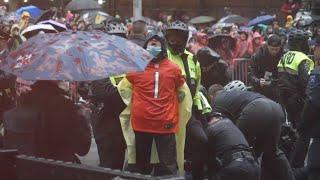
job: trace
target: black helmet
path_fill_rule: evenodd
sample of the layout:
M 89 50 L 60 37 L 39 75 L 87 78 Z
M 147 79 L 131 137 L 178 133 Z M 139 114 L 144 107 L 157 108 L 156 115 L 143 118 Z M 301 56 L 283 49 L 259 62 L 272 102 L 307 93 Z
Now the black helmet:
M 168 47 L 170 51 L 174 54 L 180 54 L 184 52 L 188 39 L 189 35 L 189 31 L 188 26 L 184 23 L 180 21 L 176 21 L 172 23 L 168 26 L 168 27 L 165 32 L 165 37 L 168 43 Z M 168 37 L 171 35 L 175 36 L 179 36 L 183 38 L 184 42 L 183 44 L 175 45 L 177 44 L 172 44 L 168 41 Z
M 294 51 L 299 51 L 305 53 L 305 54 L 309 52 L 309 46 L 308 42 L 309 38 L 309 34 L 308 33 L 301 30 L 298 30 L 294 29 L 289 33 L 288 40 L 289 50 Z

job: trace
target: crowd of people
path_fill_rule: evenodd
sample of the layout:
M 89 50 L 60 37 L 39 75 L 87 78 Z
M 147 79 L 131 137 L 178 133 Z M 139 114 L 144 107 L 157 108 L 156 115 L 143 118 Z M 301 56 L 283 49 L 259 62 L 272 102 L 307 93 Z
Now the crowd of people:
M 319 150 L 320 71 L 317 63 L 320 59 L 320 27 L 315 20 L 312 24 L 306 24 L 303 18 L 294 21 L 300 5 L 290 0 L 280 9 L 286 13 L 287 22 L 281 26 L 276 19 L 270 22 L 249 27 L 238 23 L 224 23 L 211 26 L 207 24 L 194 25 L 175 19 L 152 26 L 143 20 L 129 21 L 122 21 L 120 16 L 108 18 L 100 24 L 91 24 L 87 18 L 68 11 L 64 17 L 60 17 L 53 9 L 49 19 L 65 25 L 71 31 L 84 31 L 99 30 L 111 35 L 119 36 L 135 43 L 145 49 L 154 57 L 143 72 L 134 72 L 89 82 L 78 82 L 76 88 L 72 88 L 68 82 L 56 81 L 39 81 L 21 85 L 21 79 L 0 70 L 0 111 L 2 128 L 1 147 L 19 149 L 18 153 L 77 163 L 81 163 L 79 157 L 87 154 L 90 149 L 92 131 L 96 143 L 100 162 L 99 166 L 158 176 L 183 174 L 186 179 L 241 180 L 285 180 L 304 179 L 315 180 L 320 178 Z M 21 44 L 39 33 L 48 33 L 43 31 L 24 37 L 23 31 L 32 25 L 29 12 L 24 12 L 18 22 L 3 22 L 0 28 L 0 38 L 1 58 L 18 49 Z M 248 72 L 240 72 L 248 76 L 248 85 L 232 78 L 238 59 L 245 59 L 251 62 Z

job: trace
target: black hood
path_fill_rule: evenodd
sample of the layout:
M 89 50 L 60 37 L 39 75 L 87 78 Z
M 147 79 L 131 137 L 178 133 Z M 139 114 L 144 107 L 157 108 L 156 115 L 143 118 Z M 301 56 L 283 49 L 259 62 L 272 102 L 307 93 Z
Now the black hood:
M 221 58 L 220 55 L 213 50 L 208 47 L 203 47 L 205 48 L 202 48 L 197 52 L 196 57 L 198 60 L 201 66 L 206 66 L 211 64 L 215 62 L 218 62 L 220 59 Z

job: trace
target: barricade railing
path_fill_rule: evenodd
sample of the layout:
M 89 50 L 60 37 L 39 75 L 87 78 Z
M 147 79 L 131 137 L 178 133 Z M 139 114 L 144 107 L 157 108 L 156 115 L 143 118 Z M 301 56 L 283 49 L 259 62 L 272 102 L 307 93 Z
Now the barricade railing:
M 91 166 L 84 165 L 80 164 L 75 164 L 68 162 L 57 161 L 50 159 L 39 158 L 31 156 L 19 155 L 16 160 L 17 174 L 17 179 L 22 180 L 58 180 L 90 180 L 121 179 L 146 180 L 156 179 L 179 180 L 185 179 L 183 177 L 175 176 L 168 176 L 154 177 L 150 175 L 143 175 L 138 173 L 134 173 L 106 168 Z
M 244 82 L 247 86 L 249 82 L 248 78 L 249 68 L 251 63 L 251 59 L 249 58 L 236 58 L 238 59 L 234 59 L 233 62 L 232 67 L 231 65 L 232 80 L 239 80 L 243 82 Z
M 249 70 L 251 63 L 251 59 L 249 58 L 238 58 L 233 60 L 233 63 L 230 68 L 231 68 L 231 72 L 232 80 L 239 80 L 243 82 L 247 85 L 249 84 L 248 73 L 249 75 Z M 320 59 L 314 61 L 316 66 L 320 66 Z M 308 55 L 309 58 L 314 60 L 314 55 Z
M 17 150 L 4 149 L 0 149 L 0 180 L 67 180 L 98 180 L 113 179 L 152 180 L 150 179 L 157 180 L 163 179 L 166 180 L 182 180 L 185 178 L 178 176 L 168 176 L 154 177 L 150 175 L 144 175 L 137 173 L 133 173 L 125 171 L 116 170 L 112 169 L 93 166 L 89 166 L 81 164 L 76 164 L 69 162 L 58 161 L 50 159 L 39 158 L 33 156 L 19 155 Z

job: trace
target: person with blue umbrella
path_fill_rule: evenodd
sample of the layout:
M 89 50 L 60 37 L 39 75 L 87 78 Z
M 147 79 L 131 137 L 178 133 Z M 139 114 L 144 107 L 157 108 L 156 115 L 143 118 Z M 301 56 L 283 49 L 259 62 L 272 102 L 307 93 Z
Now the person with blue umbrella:
M 249 20 L 248 26 L 254 26 L 260 24 L 267 24 L 272 22 L 275 18 L 274 16 L 268 15 L 262 15 L 264 16 L 259 16 L 255 18 L 250 21 Z
M 20 18 L 19 24 L 18 25 L 20 32 L 21 32 L 29 26 L 29 22 L 31 17 L 30 14 L 31 13 L 29 13 L 25 11 L 26 12 L 23 12 Z
M 28 12 L 30 15 L 32 19 L 36 19 L 41 15 L 41 11 L 38 7 L 31 5 L 29 6 L 27 6 L 19 8 L 16 12 L 16 14 L 17 14 L 21 16 L 24 12 Z

